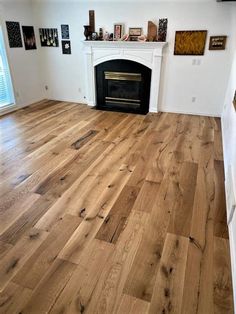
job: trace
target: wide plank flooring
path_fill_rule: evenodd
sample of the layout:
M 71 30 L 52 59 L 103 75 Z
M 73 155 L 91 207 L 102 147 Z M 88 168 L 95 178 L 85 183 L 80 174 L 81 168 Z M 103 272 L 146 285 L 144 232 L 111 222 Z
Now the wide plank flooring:
M 142 115 L 98 111 L 79 104 L 51 101 L 43 101 L 0 118 L 1 145 L 0 218 L 0 313 L 20 313 L 25 314 L 38 313 L 141 314 L 151 313 L 200 314 L 233 314 L 231 271 L 224 188 L 224 174 L 220 119 L 214 118 L 165 113 Z

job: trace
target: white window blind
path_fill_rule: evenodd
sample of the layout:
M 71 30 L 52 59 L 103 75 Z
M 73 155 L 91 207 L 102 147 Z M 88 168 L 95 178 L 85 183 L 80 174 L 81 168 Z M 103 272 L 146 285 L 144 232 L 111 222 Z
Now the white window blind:
M 2 31 L 1 26 L 0 27 L 0 110 L 3 106 L 4 107 L 13 103 L 14 101 L 12 85 L 11 80 L 7 58 L 4 43 Z

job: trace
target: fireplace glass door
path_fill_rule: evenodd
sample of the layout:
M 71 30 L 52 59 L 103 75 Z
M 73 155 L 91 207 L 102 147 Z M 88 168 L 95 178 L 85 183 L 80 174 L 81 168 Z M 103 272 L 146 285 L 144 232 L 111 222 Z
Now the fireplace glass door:
M 97 108 L 100 109 L 139 113 L 146 114 L 149 108 L 150 82 L 151 78 L 151 70 L 150 70 L 142 65 L 131 61 L 123 60 L 115 60 L 113 61 L 109 61 L 97 66 L 96 71 L 97 101 Z

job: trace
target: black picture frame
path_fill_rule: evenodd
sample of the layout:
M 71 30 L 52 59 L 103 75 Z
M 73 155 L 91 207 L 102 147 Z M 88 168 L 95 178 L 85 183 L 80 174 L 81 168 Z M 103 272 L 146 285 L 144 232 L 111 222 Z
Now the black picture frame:
M 24 40 L 25 50 L 33 50 L 37 49 L 34 28 L 33 26 L 22 26 L 23 38 Z
M 20 23 L 18 22 L 10 21 L 6 21 L 6 25 L 8 37 L 9 45 L 10 48 L 21 48 L 23 47 L 22 36 L 21 37 Z
M 69 40 L 62 40 L 61 45 L 62 43 L 62 54 L 70 55 L 71 53 L 71 41 Z
M 61 31 L 62 39 L 70 39 L 70 35 L 69 26 L 68 24 L 62 24 L 61 27 Z

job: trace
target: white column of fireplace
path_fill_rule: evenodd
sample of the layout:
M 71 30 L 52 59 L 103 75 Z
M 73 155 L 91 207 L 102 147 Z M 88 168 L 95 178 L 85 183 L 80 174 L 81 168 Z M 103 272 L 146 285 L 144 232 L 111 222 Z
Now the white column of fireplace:
M 86 94 L 87 104 L 90 106 L 96 106 L 96 95 L 95 68 L 97 65 L 110 60 L 122 59 L 134 61 L 144 65 L 152 70 L 150 95 L 149 112 L 158 112 L 158 104 L 161 69 L 163 49 L 167 44 L 166 42 L 141 42 L 109 41 L 84 41 L 85 62 L 86 88 Z

